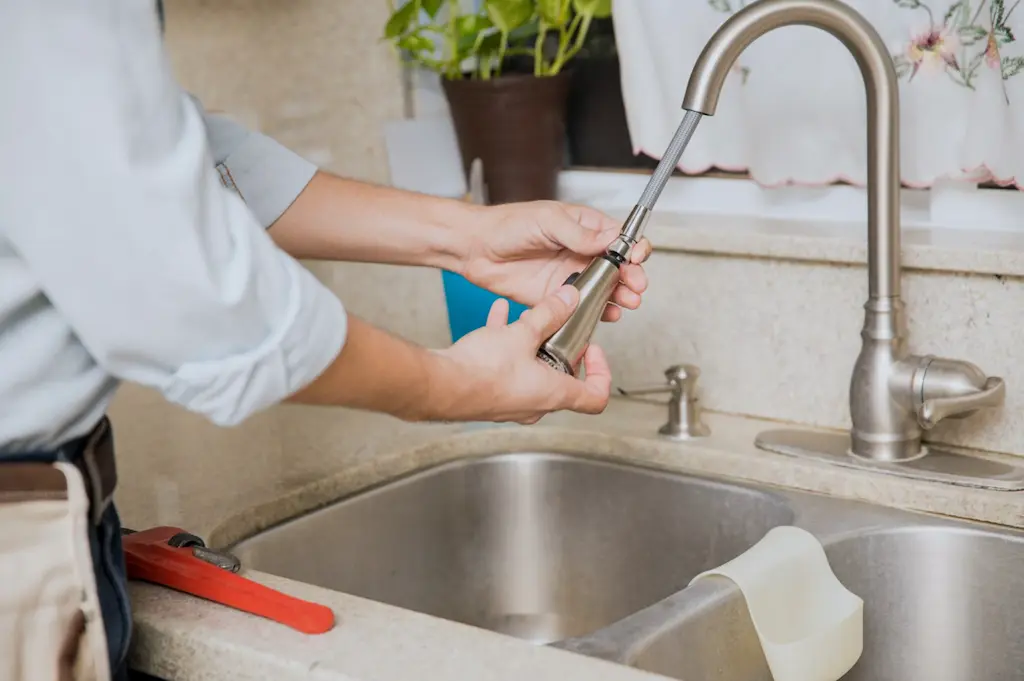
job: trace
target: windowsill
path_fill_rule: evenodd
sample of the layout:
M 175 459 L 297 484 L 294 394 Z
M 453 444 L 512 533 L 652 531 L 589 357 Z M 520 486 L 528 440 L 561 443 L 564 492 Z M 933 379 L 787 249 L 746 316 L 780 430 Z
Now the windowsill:
M 800 188 L 766 193 L 750 181 L 706 178 L 672 178 L 658 203 L 647 229 L 647 235 L 659 250 L 845 264 L 866 264 L 867 252 L 865 220 L 866 204 L 864 189 L 852 187 Z M 1015 230 L 1016 221 L 1024 221 L 1024 212 L 1015 207 L 1024 197 L 1024 192 L 978 191 L 992 193 L 962 197 L 929 195 L 926 191 L 905 189 L 902 210 L 904 267 L 911 270 L 956 272 L 1024 277 L 1024 224 Z M 561 173 L 559 191 L 562 200 L 593 205 L 620 219 L 625 219 L 646 183 L 648 175 L 625 172 L 572 170 Z M 982 229 L 973 225 L 998 223 L 999 229 Z M 936 213 L 954 227 L 936 224 Z

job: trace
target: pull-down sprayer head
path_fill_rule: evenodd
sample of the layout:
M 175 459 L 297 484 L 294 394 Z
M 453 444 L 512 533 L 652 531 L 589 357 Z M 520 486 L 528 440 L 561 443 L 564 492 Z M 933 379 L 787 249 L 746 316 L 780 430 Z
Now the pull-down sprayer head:
M 574 375 L 592 335 L 615 288 L 620 281 L 619 268 L 628 261 L 632 250 L 641 239 L 649 217 L 668 180 L 675 169 L 701 118 L 701 114 L 693 111 L 687 112 L 640 198 L 624 223 L 619 235 L 600 256 L 595 257 L 583 272 L 571 276 L 567 281 L 580 290 L 580 298 L 576 309 L 568 321 L 541 346 L 537 356 L 553 367 L 570 375 Z

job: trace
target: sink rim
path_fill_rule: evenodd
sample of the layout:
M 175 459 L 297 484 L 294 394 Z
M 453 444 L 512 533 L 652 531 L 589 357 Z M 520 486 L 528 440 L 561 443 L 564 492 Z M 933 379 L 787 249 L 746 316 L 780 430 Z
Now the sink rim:
M 615 456 L 591 452 L 566 451 L 553 448 L 549 451 L 534 447 L 523 447 L 510 451 L 473 454 L 445 461 L 431 463 L 347 492 L 326 503 L 309 508 L 254 530 L 216 549 L 230 552 L 247 542 L 263 534 L 282 527 L 301 518 L 321 512 L 357 498 L 380 492 L 394 486 L 412 483 L 417 479 L 459 468 L 527 457 L 550 461 L 568 461 L 652 476 L 696 483 L 706 488 L 740 489 L 789 506 L 791 489 L 781 486 L 738 479 L 709 473 L 684 471 L 654 462 L 639 462 Z

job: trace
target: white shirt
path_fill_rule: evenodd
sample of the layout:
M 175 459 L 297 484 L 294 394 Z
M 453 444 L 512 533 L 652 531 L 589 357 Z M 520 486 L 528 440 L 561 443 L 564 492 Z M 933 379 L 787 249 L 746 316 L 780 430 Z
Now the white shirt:
M 157 388 L 169 400 L 222 424 L 233 424 L 295 392 L 318 376 L 341 350 L 346 334 L 346 314 L 338 299 L 299 264 L 276 247 L 264 230 L 287 208 L 312 176 L 316 168 L 267 138 L 242 129 L 222 118 L 204 116 L 172 78 L 152 0 L 0 0 L 0 175 L 0 453 L 48 449 L 88 432 L 102 416 L 120 379 Z

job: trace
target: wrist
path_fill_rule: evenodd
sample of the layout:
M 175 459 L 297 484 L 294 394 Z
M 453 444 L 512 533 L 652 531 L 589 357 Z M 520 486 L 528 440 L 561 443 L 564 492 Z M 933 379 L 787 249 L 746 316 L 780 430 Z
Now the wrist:
M 453 199 L 442 199 L 433 206 L 428 218 L 434 226 L 436 236 L 432 241 L 435 245 L 431 266 L 464 276 L 470 259 L 478 249 L 478 244 L 481 225 L 489 219 L 488 207 Z
M 471 260 L 480 250 L 480 238 L 486 231 L 487 223 L 494 220 L 493 214 L 496 210 L 491 206 L 483 206 L 453 199 L 445 199 L 432 216 L 432 220 L 438 227 L 438 237 L 436 241 L 439 246 L 437 257 L 441 260 L 433 265 L 465 276 Z
M 423 395 L 421 412 L 415 416 L 413 420 L 426 421 L 462 421 L 464 409 L 471 390 L 472 377 L 465 374 L 460 365 L 444 350 L 426 350 L 426 359 L 423 365 Z

